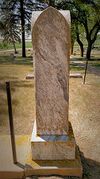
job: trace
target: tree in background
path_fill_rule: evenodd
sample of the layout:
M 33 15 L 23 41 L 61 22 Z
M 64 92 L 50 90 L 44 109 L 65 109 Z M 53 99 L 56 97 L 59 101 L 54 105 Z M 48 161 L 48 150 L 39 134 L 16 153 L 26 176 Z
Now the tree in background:
M 16 41 L 21 42 L 19 30 L 18 31 L 19 27 L 19 26 L 16 21 L 16 17 L 14 16 L 12 11 L 9 11 L 9 7 L 7 10 L 3 12 L 1 18 L 0 22 L 0 26 L 1 36 L 3 36 L 4 40 L 3 41 L 7 43 L 12 43 L 14 48 L 15 53 L 17 53 L 15 42 L 16 44 Z
M 1 20 L 4 25 L 6 28 L 6 33 L 3 34 L 7 34 L 7 28 L 10 33 L 9 34 L 8 32 L 9 36 L 11 36 L 12 32 L 12 28 L 13 30 L 14 31 L 18 31 L 20 36 L 20 32 L 21 33 L 22 39 L 22 57 L 26 57 L 25 42 L 25 30 L 29 30 L 30 28 L 30 22 L 32 10 L 34 9 L 34 4 L 32 0 L 2 0 L 1 9 Z M 16 41 L 19 38 L 15 38 Z M 13 35 L 12 38 L 10 37 L 9 38 L 13 39 Z M 11 27 L 11 28 L 10 30 L 10 27 Z M 11 23 L 11 26 L 10 25 Z
M 53 6 L 54 8 L 55 4 L 55 0 L 37 0 L 37 2 L 44 3 L 45 4 L 46 2 L 49 6 Z
M 88 11 L 87 15 L 88 13 L 88 16 L 85 15 L 86 18 L 85 19 L 84 28 L 86 33 L 86 37 L 88 45 L 86 57 L 88 58 L 86 59 L 90 59 L 91 51 L 94 45 L 95 40 L 97 39 L 97 35 L 100 30 L 100 5 L 99 1 L 93 1 L 91 0 L 91 4 L 86 5 L 88 4 L 86 3 L 85 5 L 87 11 Z
M 80 54 L 82 58 L 84 54 L 84 49 L 82 40 L 80 39 L 82 39 L 81 36 L 84 36 L 84 32 L 83 28 L 79 23 L 72 20 L 71 29 L 71 56 L 73 54 L 73 50 L 75 41 L 77 41 L 77 43 L 79 44 L 80 50 Z
M 76 40 L 79 45 L 80 49 L 80 54 L 82 58 L 84 54 L 84 48 L 83 43 L 80 37 L 80 36 L 84 36 L 84 32 L 83 28 L 81 24 L 76 23 L 75 26 Z
M 76 40 L 76 28 L 74 23 L 72 23 L 71 28 L 71 55 L 73 55 L 74 45 L 74 44 Z
M 41 10 L 45 9 L 48 5 L 56 7 L 58 9 L 70 10 L 71 14 L 72 22 L 73 25 L 74 23 L 74 28 L 75 32 L 73 33 L 72 31 L 72 38 L 74 37 L 75 37 L 79 45 L 81 50 L 81 56 L 83 56 L 83 45 L 82 41 L 80 37 L 81 30 L 84 26 L 84 30 L 86 35 L 86 39 L 88 44 L 86 56 L 89 60 L 90 59 L 91 51 L 94 43 L 97 37 L 97 35 L 100 29 L 100 7 L 99 0 L 74 0 L 39 0 L 35 1 L 31 0 L 2 0 L 2 4 L 1 7 L 2 11 L 2 15 L 1 17 L 5 15 L 5 18 L 8 19 L 8 15 L 5 13 L 8 12 L 9 14 L 9 21 L 6 20 L 6 23 L 13 22 L 12 24 L 14 27 L 13 23 L 19 25 L 18 27 L 17 25 L 17 29 L 22 35 L 22 56 L 24 57 L 26 56 L 25 45 L 25 30 L 30 30 L 30 22 L 32 10 Z M 74 40 L 72 39 L 72 45 L 75 40 L 74 38 Z M 21 25 L 21 30 L 20 28 Z M 16 29 L 16 25 L 15 26 Z
M 82 44 L 80 43 L 79 34 L 80 27 L 78 26 L 82 25 L 84 27 L 85 35 L 86 33 L 86 38 L 88 45 L 87 49 L 86 58 L 90 59 L 92 47 L 97 37 L 97 35 L 100 29 L 100 4 L 98 0 L 94 1 L 95 0 L 84 0 L 86 1 L 80 0 L 63 0 L 64 1 L 60 1 L 57 5 L 58 10 L 59 9 L 70 10 L 71 14 L 72 21 L 73 21 L 76 27 L 77 39 L 82 51 Z
M 49 6 L 53 6 L 54 8 L 55 4 L 55 0 L 49 0 Z
M 100 0 L 64 0 L 62 1 L 58 0 L 61 1 L 57 4 L 57 8 L 59 9 L 70 10 L 71 14 L 72 21 L 73 21 L 76 28 L 75 30 L 76 34 L 76 37 L 75 35 L 73 36 L 74 32 L 72 30 L 72 42 L 74 42 L 73 39 L 75 40 L 75 36 L 79 44 L 81 49 L 81 54 L 83 57 L 83 52 L 82 54 L 83 48 L 83 44 L 81 40 L 80 42 L 80 36 L 79 29 L 80 31 L 79 25 L 81 25 L 85 28 L 84 29 L 86 35 L 87 45 L 86 59 L 85 72 L 83 83 L 85 84 L 86 75 L 87 71 L 88 64 L 88 60 L 90 60 L 91 56 L 92 47 L 93 47 L 95 40 L 96 42 L 97 35 L 100 30 Z
M 19 32 L 19 36 L 21 33 L 22 45 L 22 57 L 26 57 L 25 40 L 25 32 L 29 32 L 31 28 L 31 15 L 33 10 L 42 10 L 46 8 L 47 7 L 47 3 L 45 2 L 49 2 L 45 0 L 46 1 L 39 0 L 35 1 L 31 0 L 2 0 L 1 7 L 1 15 L 2 23 L 5 24 L 5 22 L 8 23 L 7 18 L 8 20 L 8 15 L 6 14 L 9 14 L 9 22 L 12 22 L 13 27 L 17 28 L 16 30 L 20 31 Z M 3 22 L 4 19 L 6 19 L 7 20 Z M 12 21 L 12 19 L 15 19 L 15 21 Z M 42 3 L 43 1 L 44 3 Z M 2 17 L 3 15 L 3 19 Z
M 83 4 L 82 1 L 82 0 L 79 2 L 81 3 L 77 3 L 77 9 L 79 13 L 78 12 L 78 17 L 77 17 L 79 22 L 84 26 L 85 31 L 86 35 L 86 39 L 88 44 L 86 56 L 87 59 L 90 59 L 91 53 L 92 48 L 95 41 L 97 37 L 97 35 L 100 29 L 100 4 L 97 3 L 92 0 L 91 1 L 91 2 L 89 1 Z M 81 7 L 81 11 L 80 9 Z

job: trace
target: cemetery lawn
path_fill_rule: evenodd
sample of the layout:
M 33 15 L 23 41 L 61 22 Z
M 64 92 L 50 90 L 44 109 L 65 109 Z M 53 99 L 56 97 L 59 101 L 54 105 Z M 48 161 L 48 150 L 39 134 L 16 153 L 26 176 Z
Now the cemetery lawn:
M 6 44 L 1 41 L 0 42 L 0 51 L 5 50 L 9 50 L 13 49 L 13 44 L 12 43 L 8 44 Z M 26 42 L 26 48 L 32 48 L 32 44 L 31 40 L 30 40 Z M 16 49 L 20 49 L 19 48 L 21 49 L 21 45 L 22 47 L 21 43 L 17 42 L 16 43 Z
M 13 110 L 13 115 L 15 126 L 15 133 L 18 134 L 30 134 L 32 130 L 33 119 L 34 113 L 34 82 L 31 80 L 26 80 L 26 75 L 33 72 L 33 70 L 32 65 L 33 67 L 32 57 L 28 57 L 25 59 L 20 58 L 22 57 L 17 57 L 15 60 L 9 56 L 0 56 L 0 134 L 8 134 L 9 132 L 8 116 L 7 105 L 6 89 L 5 84 L 6 81 L 10 81 L 11 85 L 12 104 Z
M 78 144 L 82 153 L 84 153 L 85 157 L 89 159 L 93 167 L 87 164 L 85 171 L 86 177 L 93 179 L 97 179 L 100 174 L 98 164 L 100 164 L 100 106 L 100 62 L 97 57 L 93 59 L 96 59 L 89 62 L 88 71 L 85 85 L 82 84 L 83 78 L 70 78 L 69 93 L 70 104 L 69 105 L 69 120 L 71 121 L 73 128 L 77 144 Z M 26 134 L 31 134 L 32 132 L 34 117 L 34 79 L 26 80 L 26 75 L 32 73 L 33 73 L 33 67 L 31 53 L 27 51 L 28 57 L 25 59 L 21 58 L 19 53 L 15 59 L 12 55 L 8 55 L 12 52 L 1 53 L 0 56 L 0 134 L 9 134 L 8 112 L 7 109 L 7 99 L 6 94 L 5 81 L 10 81 L 11 83 L 12 105 L 13 109 L 13 113 L 15 128 L 15 133 L 19 135 Z M 73 56 L 71 60 L 70 65 L 71 72 L 76 73 L 80 73 L 84 74 L 84 70 L 85 60 L 80 59 L 78 56 Z

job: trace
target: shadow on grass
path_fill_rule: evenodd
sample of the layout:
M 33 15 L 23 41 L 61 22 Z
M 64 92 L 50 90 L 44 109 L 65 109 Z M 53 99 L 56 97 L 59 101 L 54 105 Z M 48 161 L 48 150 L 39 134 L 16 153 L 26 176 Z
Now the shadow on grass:
M 34 87 L 34 83 L 31 82 L 33 81 L 27 81 L 29 80 L 23 81 L 13 81 L 7 80 L 11 82 L 10 83 L 11 92 L 15 92 L 17 89 L 16 90 L 17 86 L 19 88 L 33 88 Z M 4 91 L 6 94 L 6 85 L 5 87 L 6 83 L 7 82 L 3 82 L 1 83 L 0 84 L 0 91 Z M 19 78 L 15 78 L 11 77 L 14 79 L 18 79 Z
M 21 96 L 17 96 L 17 97 L 14 96 L 19 89 L 20 87 L 21 91 L 21 95 L 22 95 L 25 88 L 27 89 L 30 88 L 34 88 L 34 83 L 33 83 L 29 81 L 17 81 L 13 82 L 14 81 L 10 82 L 11 94 L 12 102 L 13 114 L 15 111 L 15 107 L 19 106 L 20 102 L 20 100 Z M 1 93 L 0 98 L 0 127 L 4 125 L 5 123 L 5 121 L 8 117 L 8 108 L 7 101 L 6 86 L 4 82 L 2 83 L 0 83 L 0 95 Z
M 95 161 L 84 157 L 84 156 L 83 152 L 80 152 L 81 158 L 83 169 L 83 179 L 99 179 L 100 175 L 100 162 Z
M 99 76 L 100 76 L 100 61 L 89 61 L 88 68 L 87 69 L 88 73 L 93 74 Z
M 70 58 L 70 62 L 75 61 L 82 61 L 80 62 L 84 61 L 82 62 L 86 61 L 86 58 L 84 57 L 79 57 L 75 56 L 77 57 L 73 56 L 74 57 Z M 100 58 L 99 57 L 91 56 L 91 60 L 90 58 L 89 62 L 94 61 L 100 61 Z
M 70 63 L 70 70 L 81 71 L 85 69 L 85 64 L 81 63 L 77 63 L 74 62 Z
M 84 67 L 81 67 L 77 65 L 70 65 L 70 70 L 77 71 L 83 71 L 84 69 Z
M 70 58 L 70 62 L 75 61 L 85 61 L 87 59 L 84 57 L 77 57 L 77 55 L 75 56 L 74 54 L 74 56 Z
M 93 63 L 92 66 L 99 68 L 100 68 L 100 63 Z
M 29 88 L 33 88 L 34 87 L 34 83 L 32 83 L 29 81 L 20 81 L 22 82 L 18 81 L 14 81 L 12 82 L 11 83 L 13 92 L 15 88 L 15 91 L 17 87 L 20 88 L 26 88 L 24 87 Z
M 22 58 L 23 57 L 18 57 L 4 56 L 0 56 L 0 64 L 11 64 L 24 65 L 33 65 L 33 62 L 32 57 Z
M 71 57 L 70 64 L 70 70 L 81 71 L 85 69 L 85 63 L 86 59 L 84 58 L 79 58 L 75 57 L 77 58 L 74 57 L 72 59 Z
M 2 76 L 0 76 L 0 81 L 10 81 L 8 80 L 4 80 L 8 78 L 8 76 L 4 75 Z M 9 75 L 9 79 L 12 80 L 18 80 L 19 78 L 18 77 L 10 76 Z
M 6 87 L 5 83 L 1 83 L 3 84 L 0 84 L 0 95 L 1 93 L 0 98 L 0 117 L 2 115 L 3 116 L 7 116 L 8 114 L 8 109 L 7 100 Z M 15 106 L 19 104 L 17 103 L 19 103 L 17 99 L 13 99 L 12 102 L 14 106 L 15 104 Z M 4 123 L 3 122 L 2 120 L 5 118 L 1 118 L 0 123 L 0 125 Z M 14 90 L 11 89 L 11 92 L 17 90 L 13 88 Z
M 96 60 L 89 60 L 88 64 L 87 73 L 93 74 L 99 76 L 100 76 L 100 60 L 99 62 L 96 58 Z M 84 73 L 85 70 L 86 58 L 84 62 L 82 59 L 80 62 L 78 59 L 78 61 L 74 59 L 75 60 L 71 60 L 70 65 L 70 70 L 77 71 L 83 71 Z

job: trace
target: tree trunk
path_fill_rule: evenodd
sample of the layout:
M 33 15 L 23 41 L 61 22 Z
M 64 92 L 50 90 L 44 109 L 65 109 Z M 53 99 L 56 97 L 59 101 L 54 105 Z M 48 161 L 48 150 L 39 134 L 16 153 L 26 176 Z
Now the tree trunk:
M 80 42 L 79 44 L 80 46 L 81 56 L 82 58 L 84 54 L 83 43 Z
M 88 61 L 89 61 L 91 56 L 92 44 L 91 39 L 90 41 L 89 39 L 88 44 L 86 56 L 87 61 L 86 59 L 85 72 L 83 82 L 83 84 L 85 84 L 87 72 L 88 65 Z
M 79 33 L 77 33 L 77 41 L 80 47 L 80 51 L 81 55 L 80 53 L 81 57 L 83 57 L 84 53 L 83 43 L 81 41 L 79 35 Z
M 17 52 L 15 42 L 13 40 L 13 45 L 15 53 L 16 55 Z
M 71 43 L 71 55 L 73 55 L 74 45 L 74 40 L 72 40 Z
M 25 44 L 25 20 L 24 13 L 23 0 L 20 0 L 20 6 L 21 18 L 21 22 L 22 36 L 22 57 L 26 57 L 26 53 Z
M 92 44 L 89 40 L 88 44 L 86 56 L 87 59 L 90 60 L 92 47 Z
M 83 84 L 85 84 L 86 80 L 87 71 L 88 65 L 88 59 L 86 59 L 85 70 L 85 72 L 83 80 Z
M 12 42 L 14 49 L 15 55 L 17 52 L 15 42 L 13 35 L 11 33 Z

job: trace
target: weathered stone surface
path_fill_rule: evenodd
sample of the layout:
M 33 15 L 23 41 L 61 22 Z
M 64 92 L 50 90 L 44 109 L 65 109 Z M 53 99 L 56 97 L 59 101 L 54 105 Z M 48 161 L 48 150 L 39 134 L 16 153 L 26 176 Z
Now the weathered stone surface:
M 35 84 L 36 106 L 36 114 L 37 134 L 40 135 L 67 135 L 68 133 L 68 109 L 69 97 L 68 93 L 69 79 L 69 64 L 70 42 L 70 35 L 69 24 L 63 16 L 63 15 L 53 8 L 51 7 L 41 13 L 40 15 L 33 26 L 32 34 L 33 46 L 33 57 L 35 61 Z
M 33 27 L 36 21 L 39 16 L 43 11 L 34 11 L 32 14 L 31 25 L 31 29 L 33 29 Z M 59 10 L 59 11 L 64 17 L 69 25 L 70 25 L 71 21 L 70 23 L 70 15 L 69 11 L 61 10 Z M 53 7 L 48 7 L 51 8 Z
M 43 135 L 37 136 L 36 125 L 36 123 L 35 122 L 33 130 L 31 143 L 32 153 L 32 159 L 35 160 L 67 160 L 65 159 L 74 160 L 75 158 L 75 153 L 76 145 L 75 140 L 72 129 L 71 125 L 69 125 L 69 135 Z
M 51 7 L 42 12 L 35 12 L 35 16 L 33 16 L 32 27 L 33 54 L 34 63 L 35 69 L 35 93 L 36 105 L 35 103 L 36 119 L 34 126 L 31 142 L 32 154 L 32 159 L 35 160 L 67 160 L 65 159 L 74 160 L 75 158 L 75 150 L 76 146 L 74 137 L 72 132 L 70 132 L 69 124 L 68 119 L 69 92 L 69 65 L 70 43 L 70 29 L 69 24 L 70 20 L 70 14 L 68 10 L 67 12 L 63 11 L 62 13 Z M 39 18 L 35 17 L 39 15 Z
M 34 160 L 32 161 L 29 156 L 28 159 L 27 165 L 25 165 L 25 176 L 30 176 L 34 175 L 39 176 L 39 175 L 44 177 L 45 176 L 51 175 L 70 176 L 74 176 L 76 178 L 75 176 L 77 176 L 81 178 L 82 178 L 82 171 L 83 171 L 80 157 L 80 153 L 77 147 L 76 150 L 76 156 L 75 160 L 52 160 L 54 161 L 48 160 Z M 59 178 L 57 177 L 51 177 L 54 178 Z M 68 178 L 70 178 L 69 176 Z

